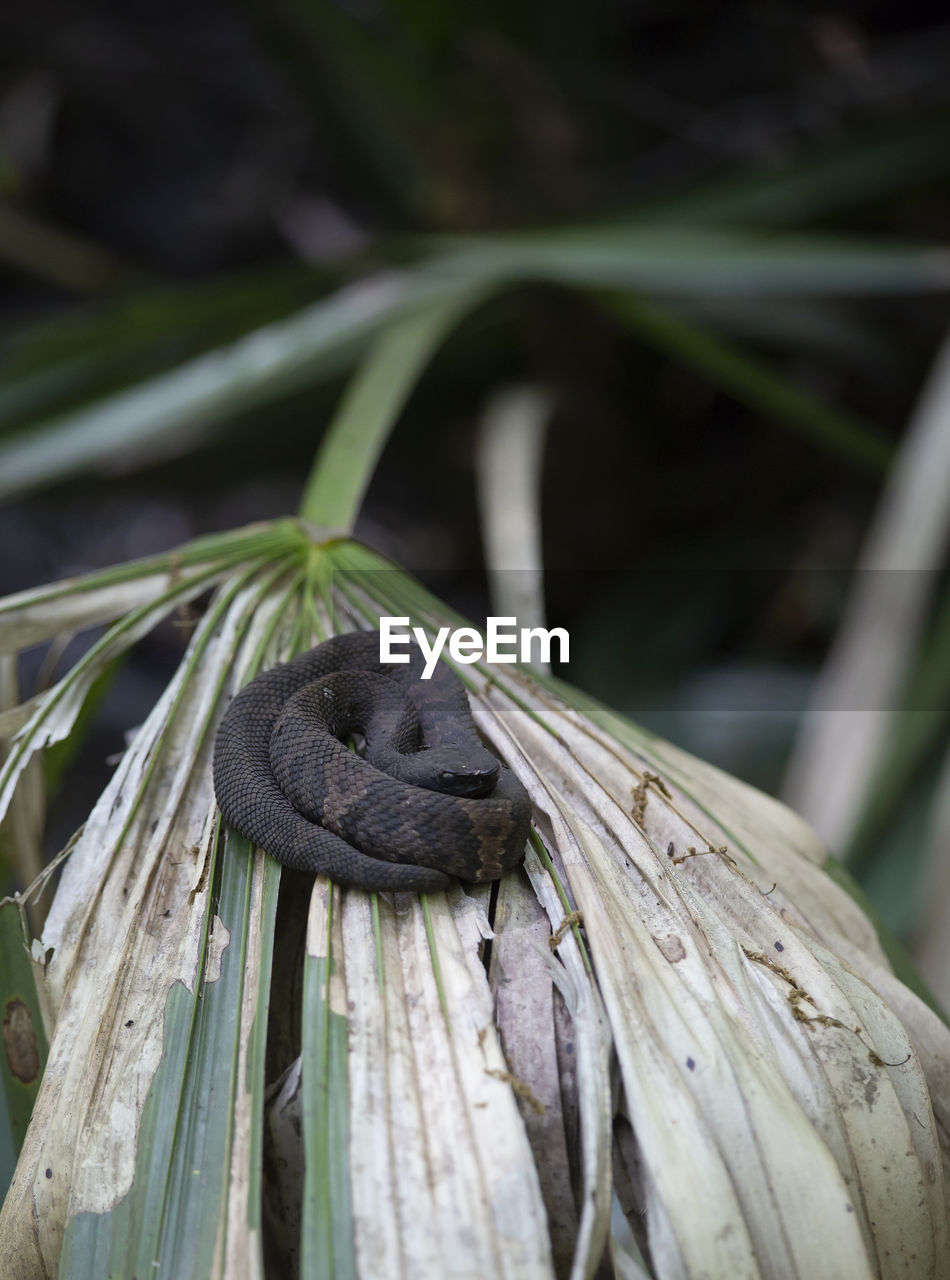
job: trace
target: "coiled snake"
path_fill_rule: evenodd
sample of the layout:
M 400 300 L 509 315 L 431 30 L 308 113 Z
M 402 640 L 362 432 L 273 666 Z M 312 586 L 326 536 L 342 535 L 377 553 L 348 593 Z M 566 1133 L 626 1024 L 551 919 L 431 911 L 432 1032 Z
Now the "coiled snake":
M 423 657 L 415 643 L 409 647 L 409 664 L 380 664 L 377 631 L 341 634 L 287 663 L 264 672 L 241 690 L 226 711 L 215 741 L 213 775 L 217 801 L 225 821 L 288 867 L 326 874 L 339 884 L 374 890 L 434 891 L 447 888 L 450 875 L 477 882 L 494 879 L 521 863 L 530 820 L 530 801 L 521 783 L 480 742 L 463 685 L 444 663 L 438 663 L 429 681 L 420 680 Z M 355 733 L 365 738 L 365 759 L 345 745 Z

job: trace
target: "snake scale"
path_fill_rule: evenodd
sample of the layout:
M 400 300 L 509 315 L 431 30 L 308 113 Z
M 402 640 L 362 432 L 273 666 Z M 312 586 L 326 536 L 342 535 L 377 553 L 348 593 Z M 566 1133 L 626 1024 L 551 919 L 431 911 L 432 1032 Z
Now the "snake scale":
M 225 821 L 288 867 L 325 874 L 340 884 L 371 890 L 434 891 L 447 888 L 450 875 L 476 882 L 494 879 L 518 865 L 524 854 L 532 806 L 523 785 L 481 744 L 462 684 L 447 665 L 439 662 L 429 681 L 420 678 L 424 663 L 420 648 L 412 643 L 407 664 L 380 664 L 378 632 L 342 633 L 288 663 L 269 669 L 245 686 L 227 708 L 216 737 L 213 769 L 216 798 Z M 365 739 L 365 759 L 346 745 L 355 734 Z

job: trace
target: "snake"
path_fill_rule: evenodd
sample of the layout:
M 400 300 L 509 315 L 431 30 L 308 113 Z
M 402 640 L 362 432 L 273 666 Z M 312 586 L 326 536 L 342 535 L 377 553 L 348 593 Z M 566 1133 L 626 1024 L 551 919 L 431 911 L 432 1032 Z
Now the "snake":
M 353 631 L 334 636 L 292 660 L 267 669 L 239 690 L 223 715 L 214 743 L 213 782 L 218 807 L 227 824 L 288 868 L 325 875 L 341 886 L 380 891 L 436 892 L 450 887 L 453 877 L 477 883 L 495 879 L 521 864 L 530 823 L 531 803 L 523 784 L 481 742 L 463 684 L 445 661 L 438 662 L 429 679 L 422 679 L 424 656 L 415 642 L 408 646 L 408 662 L 381 663 L 377 631 Z M 352 748 L 353 741 L 366 743 L 362 754 Z

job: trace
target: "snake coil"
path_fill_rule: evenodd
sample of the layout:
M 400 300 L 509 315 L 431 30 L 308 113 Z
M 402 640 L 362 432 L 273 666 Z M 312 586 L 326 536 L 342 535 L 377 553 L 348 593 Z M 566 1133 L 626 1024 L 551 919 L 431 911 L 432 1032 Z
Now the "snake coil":
M 213 776 L 218 805 L 226 822 L 288 867 L 327 875 L 339 884 L 373 890 L 435 891 L 448 887 L 450 875 L 477 882 L 496 878 L 521 863 L 530 822 L 531 802 L 521 783 L 481 744 L 462 684 L 447 666 L 439 662 L 429 681 L 420 679 L 424 658 L 416 645 L 410 646 L 408 664 L 380 664 L 377 632 L 345 633 L 253 679 L 232 701 L 221 723 L 215 742 Z M 346 745 L 356 735 L 365 739 L 365 759 Z

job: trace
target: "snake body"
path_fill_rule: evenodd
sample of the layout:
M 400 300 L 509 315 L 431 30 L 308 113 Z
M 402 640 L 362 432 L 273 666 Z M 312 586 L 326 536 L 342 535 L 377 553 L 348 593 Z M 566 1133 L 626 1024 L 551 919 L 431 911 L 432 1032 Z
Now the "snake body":
M 430 680 L 422 680 L 423 654 L 413 643 L 407 664 L 381 664 L 376 631 L 341 634 L 285 664 L 269 669 L 242 689 L 224 714 L 215 742 L 213 775 L 218 807 L 229 824 L 288 867 L 327 875 L 340 884 L 374 890 L 434 891 L 448 887 L 450 875 L 477 882 L 494 879 L 521 863 L 530 820 L 530 801 L 521 783 L 480 743 L 463 685 L 446 665 L 438 662 Z M 355 734 L 365 739 L 365 759 L 346 746 Z

